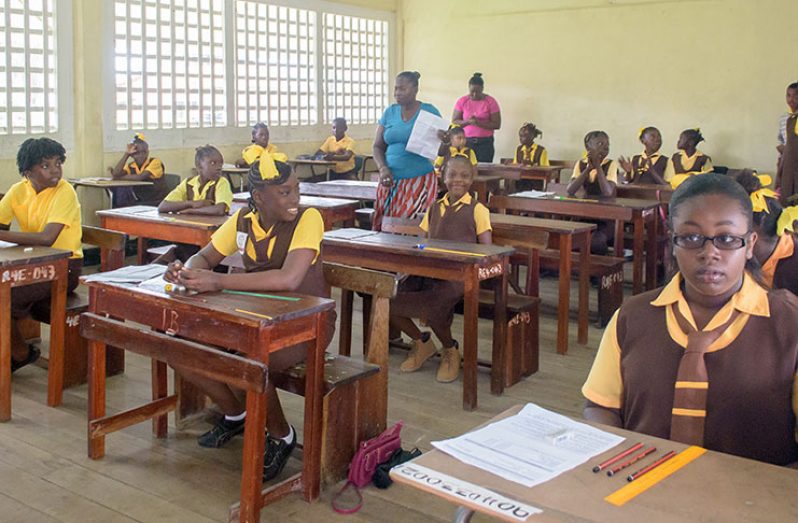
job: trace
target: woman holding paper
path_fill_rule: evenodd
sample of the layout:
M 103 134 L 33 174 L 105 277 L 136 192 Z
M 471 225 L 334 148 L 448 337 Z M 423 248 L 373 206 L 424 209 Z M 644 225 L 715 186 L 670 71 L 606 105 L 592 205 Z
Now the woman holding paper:
M 396 77 L 394 91 L 396 103 L 387 108 L 380 119 L 373 147 L 373 157 L 379 169 L 379 183 L 375 205 L 374 230 L 380 230 L 383 216 L 388 216 L 408 218 L 423 215 L 435 200 L 437 192 L 437 180 L 432 163 L 429 159 L 405 150 L 416 121 L 421 111 L 426 111 L 440 117 L 440 113 L 433 105 L 421 102 L 416 99 L 420 75 L 418 72 L 404 71 Z

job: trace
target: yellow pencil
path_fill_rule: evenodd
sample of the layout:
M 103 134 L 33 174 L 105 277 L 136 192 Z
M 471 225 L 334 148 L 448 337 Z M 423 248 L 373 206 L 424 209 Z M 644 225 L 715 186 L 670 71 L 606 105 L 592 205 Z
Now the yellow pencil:
M 254 312 L 241 309 L 235 309 L 236 313 L 237 312 L 243 313 L 262 318 L 269 320 L 270 320 L 274 319 L 270 316 L 261 314 Z
M 422 250 L 461 255 L 465 255 L 479 257 L 483 257 L 486 255 L 482 253 L 478 253 L 463 251 L 445 249 L 427 246 L 423 244 L 416 246 Z

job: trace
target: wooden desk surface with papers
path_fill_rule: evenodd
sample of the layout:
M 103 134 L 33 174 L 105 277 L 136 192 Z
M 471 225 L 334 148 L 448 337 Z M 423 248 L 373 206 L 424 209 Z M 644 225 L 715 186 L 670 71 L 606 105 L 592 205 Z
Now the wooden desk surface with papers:
M 318 210 L 322 216 L 325 228 L 325 230 L 331 230 L 334 224 L 342 224 L 343 227 L 353 227 L 355 220 L 355 211 L 360 208 L 360 202 L 356 200 L 337 198 L 311 196 L 302 194 L 300 198 L 300 208 L 303 209 L 312 207 Z M 239 208 L 246 206 L 251 193 L 247 192 L 234 193 L 231 215 Z
M 61 402 L 63 371 L 63 352 L 65 329 L 65 314 L 69 251 L 44 247 L 7 246 L 0 248 L 0 421 L 8 421 L 11 417 L 11 321 L 11 302 L 12 288 L 51 281 L 51 291 L 50 370 L 61 369 L 61 375 L 51 371 L 48 378 L 48 405 L 57 407 Z
M 425 240 L 426 249 L 419 249 L 419 238 L 387 233 L 379 233 L 357 229 L 342 229 L 325 233 L 323 244 L 325 260 L 353 266 L 462 282 L 464 283 L 463 388 L 463 409 L 472 410 L 477 406 L 477 357 L 479 281 L 497 278 L 495 289 L 495 306 L 491 376 L 491 391 L 496 394 L 502 394 L 505 382 L 503 374 L 502 347 L 506 332 L 506 305 L 508 260 L 514 249 L 502 246 L 452 242 L 440 240 Z
M 107 177 L 95 177 L 91 178 L 73 178 L 66 180 L 71 184 L 75 186 L 94 187 L 106 189 L 117 187 L 125 187 L 146 186 L 153 185 L 153 182 L 141 180 L 135 180 L 115 179 Z
M 557 522 L 608 522 L 651 523 L 685 521 L 733 521 L 782 522 L 798 520 L 797 471 L 713 451 L 707 452 L 619 507 L 603 499 L 629 484 L 624 473 L 608 478 L 605 472 L 593 473 L 592 467 L 637 442 L 656 445 L 658 455 L 667 450 L 683 451 L 687 445 L 601 425 L 594 425 L 602 430 L 626 437 L 624 442 L 551 480 L 530 488 L 462 462 L 438 450 L 433 450 L 410 462 L 450 477 L 462 488 L 445 491 L 423 483 L 438 484 L 437 478 L 425 478 L 423 471 L 414 480 L 406 473 L 391 472 L 391 477 L 398 483 L 428 492 L 469 510 L 484 513 L 504 521 Z M 500 503 L 493 503 L 494 510 L 470 501 L 463 494 L 468 490 L 464 482 L 488 490 L 512 501 L 524 503 L 541 509 L 542 513 L 525 518 L 512 517 L 513 509 L 508 505 L 502 505 L 506 510 L 497 509 Z M 523 406 L 516 406 L 489 421 L 494 422 L 519 412 Z M 467 521 L 469 516 L 459 510 L 459 521 Z M 633 464 L 631 471 L 638 470 Z
M 166 414 L 178 407 L 177 395 L 167 396 L 167 365 L 181 366 L 247 391 L 247 421 L 244 436 L 242 468 L 241 505 L 233 512 L 241 521 L 256 522 L 262 505 L 289 493 L 301 490 L 306 500 L 311 501 L 319 496 L 324 350 L 319 333 L 324 328 L 325 317 L 335 306 L 334 300 L 280 293 L 259 296 L 224 292 L 206 293 L 194 296 L 179 296 L 145 290 L 127 284 L 90 281 L 90 311 L 81 318 L 81 334 L 90 339 L 89 403 L 88 415 L 89 456 L 97 460 L 105 455 L 105 435 L 152 418 L 155 437 L 166 437 Z M 302 342 L 308 342 L 306 393 L 305 398 L 304 453 L 302 473 L 261 491 L 266 412 L 265 385 L 270 353 Z M 140 407 L 106 417 L 105 390 L 105 343 L 152 358 L 153 401 Z M 227 349 L 238 353 L 234 354 L 218 349 Z M 134 325 L 119 320 L 132 321 Z
M 376 200 L 377 187 L 378 183 L 373 181 L 338 180 L 340 181 L 334 181 L 314 183 L 300 182 L 300 193 L 304 195 L 326 197 L 347 198 L 359 200 L 370 201 Z

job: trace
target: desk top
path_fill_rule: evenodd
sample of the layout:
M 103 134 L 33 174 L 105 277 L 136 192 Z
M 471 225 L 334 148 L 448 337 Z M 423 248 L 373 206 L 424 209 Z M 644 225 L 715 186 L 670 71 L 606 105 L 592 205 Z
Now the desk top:
M 616 186 L 616 193 L 621 196 L 639 197 L 657 199 L 663 202 L 669 202 L 674 189 L 670 185 L 654 184 L 620 184 Z
M 367 251 L 375 253 L 389 253 L 445 260 L 451 262 L 474 264 L 490 263 L 499 257 L 510 255 L 514 252 L 513 248 L 494 244 L 488 245 L 428 239 L 421 239 L 417 237 L 381 232 L 372 232 L 359 229 L 337 229 L 339 230 L 325 232 L 323 244 L 347 247 L 363 252 Z M 418 247 L 421 243 L 426 247 L 422 249 Z M 348 238 L 349 233 L 354 237 Z
M 529 227 L 551 233 L 562 234 L 576 234 L 597 229 L 597 224 L 572 221 L 540 218 L 534 217 L 505 214 L 491 213 L 490 216 L 491 225 L 496 229 L 503 228 L 518 228 Z
M 522 164 L 498 164 L 486 162 L 479 162 L 477 165 L 478 171 L 481 171 L 493 173 L 522 173 L 526 172 L 533 173 L 539 173 L 554 174 L 566 168 L 562 166 L 533 166 Z
M 528 519 L 535 522 L 562 521 L 651 523 L 681 521 L 798 521 L 798 503 L 796 495 L 797 471 L 717 452 L 709 451 L 619 508 L 605 501 L 605 497 L 628 484 L 625 474 L 618 474 L 610 478 L 604 473 L 592 473 L 592 467 L 636 443 L 654 444 L 659 450 L 657 457 L 664 451 L 685 449 L 687 445 L 597 424 L 600 429 L 627 437 L 623 443 L 546 483 L 528 488 L 459 461 L 437 450 L 433 450 L 410 462 L 474 484 L 515 500 L 533 505 L 544 512 Z M 429 492 L 461 505 L 460 498 L 430 488 Z M 494 418 L 489 423 L 517 413 L 523 406 L 516 406 Z M 418 488 L 423 487 L 392 472 L 393 480 Z M 632 465 L 630 473 L 640 468 Z
M 220 292 L 206 293 L 189 296 L 177 294 L 161 293 L 145 289 L 129 284 L 94 281 L 89 281 L 85 285 L 146 302 L 156 303 L 162 305 L 167 304 L 169 308 L 176 311 L 192 309 L 194 313 L 199 313 L 218 321 L 232 322 L 244 326 L 257 327 L 291 320 L 335 308 L 335 302 L 330 299 L 280 292 L 260 292 L 261 297 L 233 292 Z M 133 316 L 125 319 L 137 320 Z
M 0 247 L 0 267 L 7 268 L 26 265 L 30 263 L 38 263 L 57 260 L 71 256 L 71 251 L 39 246 L 30 247 L 20 246 L 14 246 L 12 247 Z
M 71 178 L 66 180 L 71 184 L 77 186 L 106 188 L 121 187 L 146 186 L 153 185 L 153 182 L 147 181 L 139 181 L 119 179 L 114 179 L 106 177 L 94 177 L 92 178 Z
M 562 205 L 564 206 L 573 204 L 582 205 L 597 205 L 612 207 L 624 208 L 638 210 L 646 210 L 658 207 L 661 203 L 655 200 L 626 198 L 575 198 L 559 196 L 541 197 L 528 197 L 518 193 L 507 196 L 510 198 L 540 202 L 548 206 L 555 205 Z
M 300 193 L 304 195 L 308 195 L 324 197 L 336 197 L 349 198 L 361 200 L 376 200 L 378 182 L 366 181 L 342 180 L 336 181 L 320 182 L 316 183 L 300 182 Z
M 97 211 L 97 215 L 101 217 L 119 218 L 163 224 L 172 224 L 194 228 L 209 230 L 218 229 L 230 216 L 205 216 L 185 214 L 180 214 L 158 213 L 157 207 L 147 206 L 132 206 L 115 209 L 110 209 Z
M 324 166 L 335 166 L 336 162 L 328 160 L 319 159 L 301 158 L 295 159 L 289 159 L 288 164 L 299 165 Z
M 248 167 L 238 167 L 234 164 L 224 163 L 222 169 L 222 171 L 226 173 L 237 174 L 245 174 L 249 172 L 250 168 Z
M 320 197 L 305 195 L 300 195 L 300 206 L 305 208 L 309 207 L 320 208 L 335 208 L 346 207 L 360 204 L 357 200 L 344 199 L 338 198 Z M 233 194 L 233 201 L 237 203 L 246 203 L 250 196 L 250 192 L 241 192 Z

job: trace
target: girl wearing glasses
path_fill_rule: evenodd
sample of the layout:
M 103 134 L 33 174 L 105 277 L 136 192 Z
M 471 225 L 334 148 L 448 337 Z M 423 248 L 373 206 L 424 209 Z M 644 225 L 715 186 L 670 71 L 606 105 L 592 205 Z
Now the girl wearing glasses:
M 796 434 L 798 348 L 798 297 L 785 290 L 768 291 L 760 285 L 754 250 L 758 235 L 753 230 L 752 205 L 748 193 L 732 178 L 714 173 L 687 179 L 674 193 L 670 204 L 673 251 L 680 270 L 663 289 L 643 293 L 628 299 L 608 324 L 592 368 L 582 391 L 588 401 L 584 413 L 586 419 L 714 450 L 781 465 L 798 461 Z

